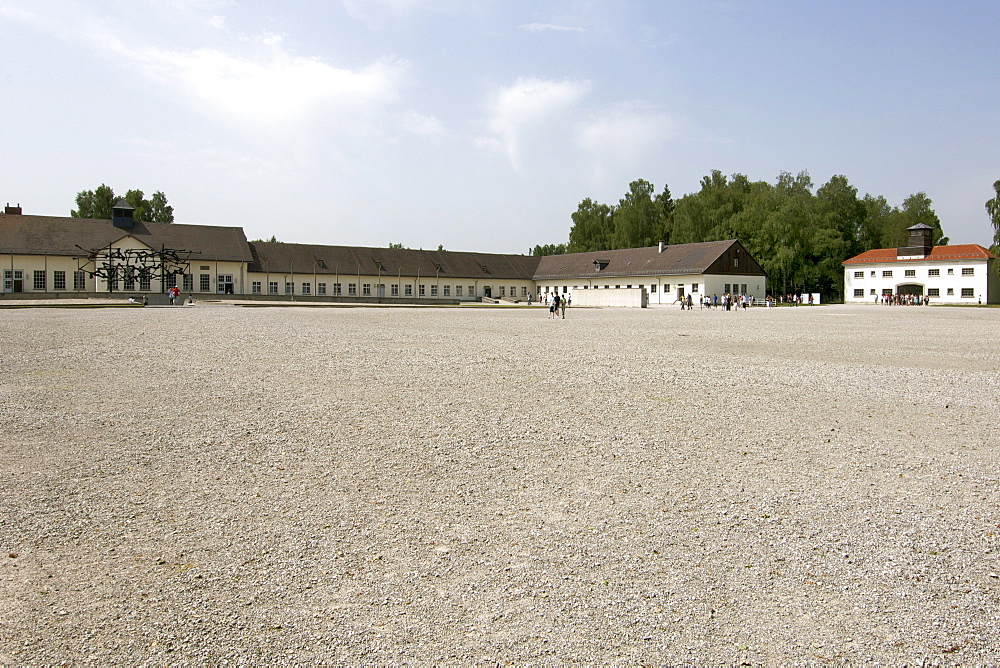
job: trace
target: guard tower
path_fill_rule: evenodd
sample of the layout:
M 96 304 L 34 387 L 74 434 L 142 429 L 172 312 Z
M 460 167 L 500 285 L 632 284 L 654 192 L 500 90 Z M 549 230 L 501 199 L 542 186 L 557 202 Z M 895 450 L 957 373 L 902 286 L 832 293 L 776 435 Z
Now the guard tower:
M 127 203 L 125 199 L 118 199 L 114 204 L 112 208 L 112 221 L 114 226 L 123 229 L 131 229 L 134 225 L 134 208 Z
M 924 223 L 920 223 L 908 228 L 908 246 L 897 248 L 897 259 L 910 258 L 924 258 L 929 255 L 933 247 L 933 238 L 934 228 Z

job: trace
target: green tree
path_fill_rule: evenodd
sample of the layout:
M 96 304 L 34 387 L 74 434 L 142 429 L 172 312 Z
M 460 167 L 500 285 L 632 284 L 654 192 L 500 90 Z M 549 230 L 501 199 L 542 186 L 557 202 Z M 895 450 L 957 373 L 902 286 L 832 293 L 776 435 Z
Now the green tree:
M 564 254 L 567 252 L 567 244 L 547 244 L 545 245 L 537 245 L 532 249 L 530 250 L 529 254 L 533 256 L 540 256 Z
M 650 182 L 640 179 L 630 184 L 628 193 L 620 200 L 613 219 L 612 248 L 633 248 L 653 245 L 657 244 L 661 237 L 658 222 L 657 208 L 653 199 L 654 187 Z
M 995 196 L 986 202 L 985 207 L 995 231 L 993 248 L 996 253 L 1000 248 L 1000 180 L 996 180 L 993 185 Z M 1000 264 L 997 268 L 1000 269 Z
M 71 211 L 71 217 L 85 218 L 112 219 L 112 208 L 116 199 L 112 188 L 103 183 L 95 190 L 80 191 L 76 197 L 77 208 Z
M 173 208 L 167 204 L 166 196 L 160 191 L 155 192 L 150 200 L 145 199 L 143 191 L 139 190 L 128 190 L 124 199 L 133 209 L 133 218 L 138 221 L 149 222 L 172 223 L 174 219 L 173 214 Z M 103 183 L 95 190 L 80 191 L 76 197 L 77 208 L 71 211 L 71 217 L 105 219 L 111 219 L 114 203 L 119 199 L 112 188 Z
M 570 230 L 568 249 L 571 253 L 607 250 L 612 248 L 611 241 L 614 213 L 612 208 L 608 205 L 595 202 L 589 198 L 585 198 L 578 206 L 578 210 L 571 215 L 573 223 Z
M 655 197 L 654 203 L 660 240 L 667 244 L 672 243 L 671 238 L 673 229 L 676 204 L 672 197 L 669 187 L 665 183 L 663 192 Z
M 150 199 L 151 221 L 159 223 L 174 223 L 173 207 L 168 205 L 166 197 L 162 191 L 155 191 Z

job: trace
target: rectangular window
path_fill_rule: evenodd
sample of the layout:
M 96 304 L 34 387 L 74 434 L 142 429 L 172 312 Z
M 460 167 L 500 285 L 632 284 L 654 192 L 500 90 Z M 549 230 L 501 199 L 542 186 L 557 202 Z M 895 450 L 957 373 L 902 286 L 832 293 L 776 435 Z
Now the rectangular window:
M 141 277 L 139 282 L 140 290 L 147 291 L 151 291 L 151 279 L 147 276 L 143 276 L 145 277 Z
M 857 279 L 863 279 L 864 277 L 864 272 L 862 271 L 855 271 L 854 274 L 854 278 Z
M 124 279 L 124 289 L 130 291 L 135 289 L 135 280 L 133 276 L 129 276 Z
M 885 278 L 890 278 L 894 275 L 892 270 L 883 270 L 882 273 L 882 277 Z
M 86 273 L 83 271 L 74 271 L 74 290 L 86 290 Z
M 516 296 L 517 292 L 516 291 L 516 286 L 510 286 L 510 291 L 509 293 L 512 298 Z
M 954 269 L 952 268 L 948 268 L 947 270 L 947 274 L 950 275 L 954 275 Z
M 892 296 L 893 294 L 893 289 L 891 288 L 883 288 L 882 293 L 883 296 Z
M 947 288 L 947 295 L 949 296 L 953 296 L 954 294 L 954 289 L 952 288 Z
M 941 276 L 940 275 L 940 270 L 936 268 L 933 268 L 928 270 L 928 276 L 935 277 Z
M 276 281 L 270 281 L 268 284 L 268 294 L 278 294 L 279 290 L 279 283 Z
M 970 276 L 974 275 L 974 268 L 970 267 L 966 267 L 968 268 L 962 268 L 961 274 L 964 276 Z
M 363 296 L 371 296 L 372 293 L 371 288 L 371 284 L 363 284 L 362 288 L 363 292 L 362 291 Z
M 463 287 L 460 285 L 456 285 L 455 288 L 455 293 L 457 297 L 459 297 L 463 296 Z
M 431 285 L 431 296 L 437 296 L 438 294 L 438 288 L 437 284 L 433 284 L 435 285 Z
M 966 298 L 974 298 L 974 288 L 961 288 L 961 297 Z
M 872 270 L 870 275 L 872 278 L 876 277 L 876 271 Z
M 651 284 L 650 287 L 650 293 L 656 293 L 657 286 L 655 285 L 657 284 Z
M 929 288 L 927 292 L 928 297 L 938 297 L 940 296 L 940 292 L 939 288 Z
M 738 268 L 739 266 L 739 260 L 738 258 L 734 258 L 734 267 Z
M 476 296 L 475 287 L 474 285 L 470 285 L 469 287 L 468 285 L 468 294 L 471 298 Z
M 397 284 L 391 284 L 390 288 L 391 292 L 391 296 L 399 296 L 399 285 Z
M 351 296 L 357 296 L 357 285 L 349 282 L 348 287 L 348 295 Z
M 253 281 L 251 285 L 252 287 L 252 294 L 262 294 L 262 281 Z
M 913 269 L 908 269 L 904 271 L 904 276 L 907 277 L 915 277 L 916 273 L 917 272 Z
M 500 297 L 505 297 L 506 295 L 506 287 L 504 286 L 500 286 L 499 289 L 500 293 Z
M 200 292 L 210 292 L 210 274 L 201 273 L 199 277 Z
M 420 284 L 418 287 L 418 296 L 423 297 L 425 296 L 426 292 L 426 288 L 424 284 Z
M 183 274 L 183 290 L 186 292 L 193 292 L 193 275 L 189 273 Z
M 342 287 L 340 283 L 334 283 L 333 286 L 333 295 L 336 296 L 340 296 L 342 293 Z
M 317 295 L 327 295 L 327 285 L 324 281 L 317 284 Z
M 724 284 L 724 288 L 723 292 L 726 294 L 729 294 L 730 292 L 730 284 Z
M 62 291 L 66 289 L 66 271 L 53 271 L 53 289 L 57 291 Z
M 741 290 L 741 294 L 745 295 L 748 294 L 747 285 L 748 284 L 742 284 Z
M 699 285 L 697 284 L 692 284 L 691 289 L 691 293 L 698 293 L 699 289 Z M 744 285 L 744 289 L 745 291 L 745 287 Z
M 301 285 L 301 295 L 311 295 L 311 282 L 303 282 Z
M 46 290 L 46 272 L 43 270 L 35 270 L 33 273 L 33 282 L 34 290 L 38 290 L 42 291 Z
M 854 289 L 854 297 L 857 298 L 863 298 L 864 296 L 864 290 L 863 288 L 861 289 Z
M 522 286 L 521 291 L 521 296 L 523 297 L 527 297 L 528 291 L 527 286 Z
M 405 296 L 412 296 L 413 292 L 413 288 L 412 284 L 406 284 L 404 287 L 404 292 Z
M 449 285 L 444 285 L 443 288 L 443 296 L 450 296 L 450 292 L 451 286 Z
M 294 283 L 287 280 L 284 284 L 284 294 L 289 295 L 294 295 Z
M 876 289 L 872 288 L 870 291 L 870 294 L 873 295 L 877 295 Z

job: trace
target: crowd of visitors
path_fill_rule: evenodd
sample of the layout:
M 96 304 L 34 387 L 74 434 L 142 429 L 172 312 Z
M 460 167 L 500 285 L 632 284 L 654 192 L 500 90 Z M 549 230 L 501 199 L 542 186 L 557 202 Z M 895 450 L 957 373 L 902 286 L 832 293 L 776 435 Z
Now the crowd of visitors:
M 927 306 L 930 302 L 930 296 L 913 294 L 884 294 L 882 295 L 875 295 L 874 299 L 876 305 L 920 305 Z

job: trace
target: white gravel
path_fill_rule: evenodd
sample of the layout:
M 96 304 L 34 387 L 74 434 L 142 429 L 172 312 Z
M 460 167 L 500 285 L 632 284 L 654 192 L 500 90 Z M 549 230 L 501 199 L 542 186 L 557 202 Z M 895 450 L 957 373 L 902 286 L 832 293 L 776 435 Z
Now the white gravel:
M 843 306 L 717 311 L 571 309 L 557 322 L 538 309 L 270 308 L 199 305 L 181 308 L 0 310 L 0 664 L 536 664 L 585 663 L 815 664 L 840 663 L 997 665 L 1000 661 L 1000 401 L 999 309 Z

